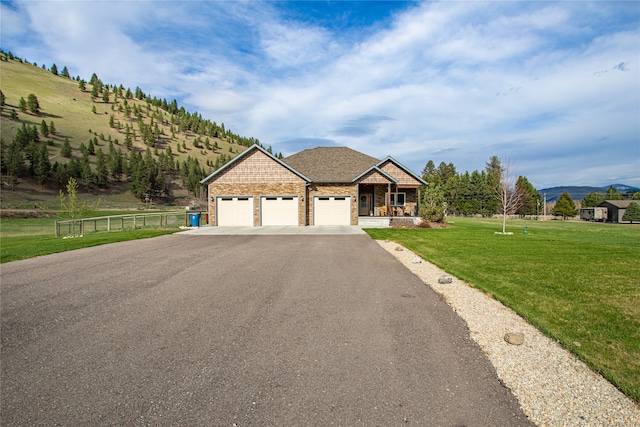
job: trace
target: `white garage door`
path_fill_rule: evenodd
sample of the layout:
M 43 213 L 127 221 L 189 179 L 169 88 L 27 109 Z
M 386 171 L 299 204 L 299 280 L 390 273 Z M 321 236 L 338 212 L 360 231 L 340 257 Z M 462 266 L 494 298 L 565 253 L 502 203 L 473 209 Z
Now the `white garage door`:
M 253 205 L 254 207 L 253 197 L 240 197 L 231 196 L 227 197 L 217 197 L 217 226 L 253 226 L 254 224 Z
M 272 197 L 261 197 L 261 223 L 263 226 L 278 225 L 291 225 L 295 226 L 299 225 L 299 201 L 298 197 L 290 196 L 286 197 Z
M 351 225 L 351 198 L 348 196 L 315 196 L 313 210 L 314 218 L 313 225 Z

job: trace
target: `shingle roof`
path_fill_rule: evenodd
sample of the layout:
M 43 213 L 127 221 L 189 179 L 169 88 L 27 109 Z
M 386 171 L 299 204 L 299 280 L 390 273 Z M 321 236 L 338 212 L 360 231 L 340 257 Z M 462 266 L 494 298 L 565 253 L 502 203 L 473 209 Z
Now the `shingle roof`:
M 380 160 L 351 149 L 347 147 L 316 147 L 318 148 L 308 149 L 292 155 L 283 159 L 283 162 L 287 164 L 307 177 L 316 182 L 331 182 L 336 183 L 351 182 L 365 171 L 380 162 Z
M 638 202 L 637 200 L 606 200 L 601 203 L 597 206 L 601 206 L 604 204 L 609 204 L 617 207 L 623 209 L 625 209 L 633 202 L 639 203 Z

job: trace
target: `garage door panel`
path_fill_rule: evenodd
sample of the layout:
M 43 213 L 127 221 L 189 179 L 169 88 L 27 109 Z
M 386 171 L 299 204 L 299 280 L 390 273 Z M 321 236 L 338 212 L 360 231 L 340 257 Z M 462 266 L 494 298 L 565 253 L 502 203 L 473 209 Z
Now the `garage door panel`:
M 261 223 L 263 226 L 282 225 L 290 225 L 295 226 L 299 225 L 299 198 L 296 196 L 270 196 L 261 198 Z
M 217 226 L 253 226 L 254 222 L 253 205 L 254 207 L 253 197 L 227 196 L 229 197 L 217 197 Z
M 315 196 L 313 210 L 314 218 L 314 225 L 351 225 L 351 198 L 348 196 Z

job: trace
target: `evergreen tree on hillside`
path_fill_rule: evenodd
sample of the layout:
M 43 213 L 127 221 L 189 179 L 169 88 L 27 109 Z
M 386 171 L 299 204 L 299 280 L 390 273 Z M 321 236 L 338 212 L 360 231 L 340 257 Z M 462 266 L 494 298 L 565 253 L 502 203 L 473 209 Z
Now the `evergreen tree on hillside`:
M 556 216 L 561 216 L 565 219 L 576 215 L 578 211 L 574 202 L 568 192 L 564 191 L 560 196 L 555 206 L 552 211 L 552 214 Z
M 107 165 L 104 153 L 103 153 L 102 149 L 98 149 L 96 153 L 96 164 L 95 181 L 98 187 L 105 188 L 108 184 L 108 172 Z
M 80 79 L 78 83 L 78 88 L 83 92 L 87 91 L 86 90 L 86 83 L 84 79 Z
M 51 66 L 50 71 L 51 73 L 55 75 L 58 75 L 58 69 L 55 63 Z
M 23 172 L 25 168 L 25 164 L 23 146 L 18 141 L 14 140 L 8 148 L 5 161 L 10 188 L 13 190 L 18 183 L 18 178 Z
M 66 158 L 70 158 L 72 153 L 70 143 L 68 138 L 65 138 L 65 139 L 62 146 L 60 151 L 60 155 Z
M 89 160 L 88 153 L 84 152 L 82 157 L 80 161 L 80 176 L 86 191 L 89 191 L 94 186 L 95 180 L 95 176 L 91 168 Z
M 623 221 L 629 221 L 633 224 L 633 221 L 640 222 L 640 205 L 636 202 L 631 202 L 628 206 L 625 211 L 625 213 L 622 218 Z
M 49 129 L 49 128 L 45 120 L 43 119 L 40 126 L 40 133 L 41 133 L 43 137 L 47 138 L 48 137 L 50 132 Z
M 27 106 L 29 110 L 36 114 L 40 113 L 40 107 L 38 99 L 36 95 L 32 93 L 28 95 L 27 100 Z
M 21 112 L 23 112 L 23 113 L 27 111 L 27 104 L 25 99 L 23 98 L 25 97 L 21 97 L 19 101 L 19 106 L 18 106 Z
M 53 121 L 51 121 L 49 125 L 49 132 L 51 135 L 55 135 L 56 133 L 56 129 Z
M 46 144 L 41 143 L 37 151 L 36 163 L 34 169 L 34 175 L 38 183 L 42 186 L 46 183 L 49 177 L 51 170 L 51 165 Z
M 64 66 L 61 74 L 63 77 L 70 78 L 70 75 L 66 66 Z

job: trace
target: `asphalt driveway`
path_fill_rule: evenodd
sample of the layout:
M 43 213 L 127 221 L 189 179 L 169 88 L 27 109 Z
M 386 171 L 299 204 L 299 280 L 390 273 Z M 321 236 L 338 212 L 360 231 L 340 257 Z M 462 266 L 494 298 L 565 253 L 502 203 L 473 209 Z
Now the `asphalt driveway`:
M 156 425 L 257 426 L 344 425 L 515 426 L 530 425 L 510 392 L 501 385 L 486 357 L 469 337 L 464 323 L 438 296 L 366 235 L 260 235 L 242 236 L 173 235 L 115 244 L 3 264 L 0 271 L 1 311 L 1 425 Z

